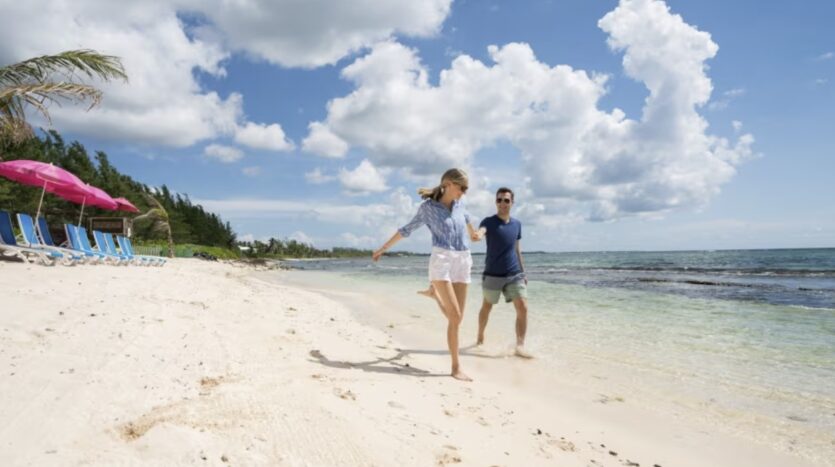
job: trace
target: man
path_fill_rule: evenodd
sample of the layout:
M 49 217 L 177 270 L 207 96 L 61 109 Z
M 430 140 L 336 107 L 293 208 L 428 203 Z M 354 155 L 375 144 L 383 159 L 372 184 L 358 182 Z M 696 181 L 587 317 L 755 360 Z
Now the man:
M 502 187 L 497 190 L 496 197 L 497 214 L 486 218 L 480 223 L 479 234 L 486 236 L 487 247 L 484 272 L 482 279 L 483 302 L 479 315 L 477 346 L 484 343 L 484 333 L 492 307 L 499 302 L 500 296 L 504 295 L 506 302 L 513 302 L 516 312 L 516 345 L 515 352 L 518 357 L 533 358 L 524 348 L 527 323 L 527 279 L 525 274 L 520 245 L 521 235 L 521 223 L 509 215 L 514 201 L 514 193 L 510 188 Z

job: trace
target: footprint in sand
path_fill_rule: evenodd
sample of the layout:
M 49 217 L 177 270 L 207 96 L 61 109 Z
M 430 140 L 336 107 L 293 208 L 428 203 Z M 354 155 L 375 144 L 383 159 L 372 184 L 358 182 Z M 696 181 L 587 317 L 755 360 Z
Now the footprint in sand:
M 559 440 L 555 439 L 548 441 L 548 444 L 556 447 L 566 452 L 575 452 L 576 448 L 573 443 L 561 437 Z
M 223 375 L 218 377 L 203 377 L 200 381 L 200 385 L 202 389 L 211 389 L 220 385 L 224 380 Z
M 349 400 L 356 400 L 356 396 L 352 391 L 348 390 L 343 390 L 339 388 L 334 388 L 333 393 L 334 391 L 334 394 L 342 399 Z
M 441 466 L 449 465 L 450 464 L 461 463 L 462 459 L 458 451 L 457 447 L 449 445 L 444 445 L 443 447 L 444 451 L 436 456 L 436 465 Z
M 612 402 L 625 402 L 625 399 L 623 397 L 619 396 L 610 397 L 610 396 L 604 394 L 600 394 L 600 398 L 594 401 L 602 404 L 606 404 Z

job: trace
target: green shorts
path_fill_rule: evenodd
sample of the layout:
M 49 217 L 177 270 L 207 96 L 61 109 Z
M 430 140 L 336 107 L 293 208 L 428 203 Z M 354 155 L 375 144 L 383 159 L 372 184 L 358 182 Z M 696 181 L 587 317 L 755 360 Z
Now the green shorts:
M 486 277 L 482 282 L 482 288 L 484 300 L 494 305 L 499 303 L 501 295 L 504 294 L 506 303 L 511 302 L 518 298 L 523 298 L 527 299 L 527 287 L 524 280 L 519 280 L 506 283 L 501 289 L 487 288 L 488 281 Z

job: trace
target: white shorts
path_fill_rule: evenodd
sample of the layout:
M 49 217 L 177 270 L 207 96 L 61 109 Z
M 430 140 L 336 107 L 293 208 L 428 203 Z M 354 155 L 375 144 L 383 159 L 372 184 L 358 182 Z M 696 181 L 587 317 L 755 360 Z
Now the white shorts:
M 448 281 L 454 283 L 471 283 L 471 278 L 472 257 L 469 250 L 461 251 L 449 250 L 437 247 L 433 247 L 429 262 L 428 272 L 430 281 Z

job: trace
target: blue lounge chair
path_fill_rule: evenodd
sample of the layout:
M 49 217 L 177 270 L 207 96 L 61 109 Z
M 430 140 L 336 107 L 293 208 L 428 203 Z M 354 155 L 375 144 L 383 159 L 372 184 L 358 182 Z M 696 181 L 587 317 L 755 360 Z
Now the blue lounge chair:
M 77 227 L 77 229 L 79 240 L 85 247 L 91 251 L 97 252 L 104 255 L 112 264 L 128 264 L 124 259 L 117 255 L 110 254 L 106 249 L 97 248 L 93 248 L 90 243 L 88 235 L 86 229 L 83 227 Z M 97 244 L 98 247 L 98 241 Z
M 74 248 L 78 248 L 85 252 L 88 252 L 93 254 L 100 258 L 103 262 L 108 262 L 111 264 L 118 264 L 120 261 L 118 257 L 114 257 L 105 253 L 92 248 L 87 237 L 86 229 L 70 224 L 65 224 L 65 230 Z
M 69 224 L 64 224 L 64 227 L 67 238 L 70 245 L 73 249 L 92 255 L 96 258 L 103 262 L 107 259 L 107 255 L 97 251 L 94 251 L 84 245 L 81 241 L 78 229 L 75 225 Z
M 119 259 L 120 264 L 128 264 L 132 261 L 125 255 L 121 255 L 116 251 L 115 246 L 109 245 L 106 240 L 106 236 L 102 232 L 93 230 L 93 236 L 98 250 L 103 252 L 111 256 Z
M 116 240 L 122 252 L 132 259 L 139 260 L 143 264 L 158 266 L 164 265 L 164 260 L 161 258 L 142 255 L 135 255 L 129 241 L 126 237 L 117 234 Z
M 17 243 L 13 229 L 11 218 L 8 212 L 4 211 L 0 211 L 0 252 L 5 256 L 16 257 L 27 263 L 33 258 L 40 261 L 46 265 L 54 265 L 54 262 L 63 258 L 61 253 L 19 246 Z
M 36 233 L 36 229 L 32 217 L 27 214 L 18 213 L 17 218 L 23 240 L 19 243 L 27 247 L 58 252 L 70 260 L 67 264 L 75 264 L 82 261 L 87 258 L 83 253 L 60 247 L 47 245 L 41 242 L 41 241 Z
M 126 252 L 118 250 L 114 241 L 112 234 L 102 232 L 94 231 L 94 236 L 97 240 L 98 245 L 98 237 L 95 235 L 100 234 L 102 238 L 107 249 L 108 253 L 116 255 L 128 261 L 128 263 L 136 264 L 140 264 L 143 262 L 138 259 L 127 254 Z

